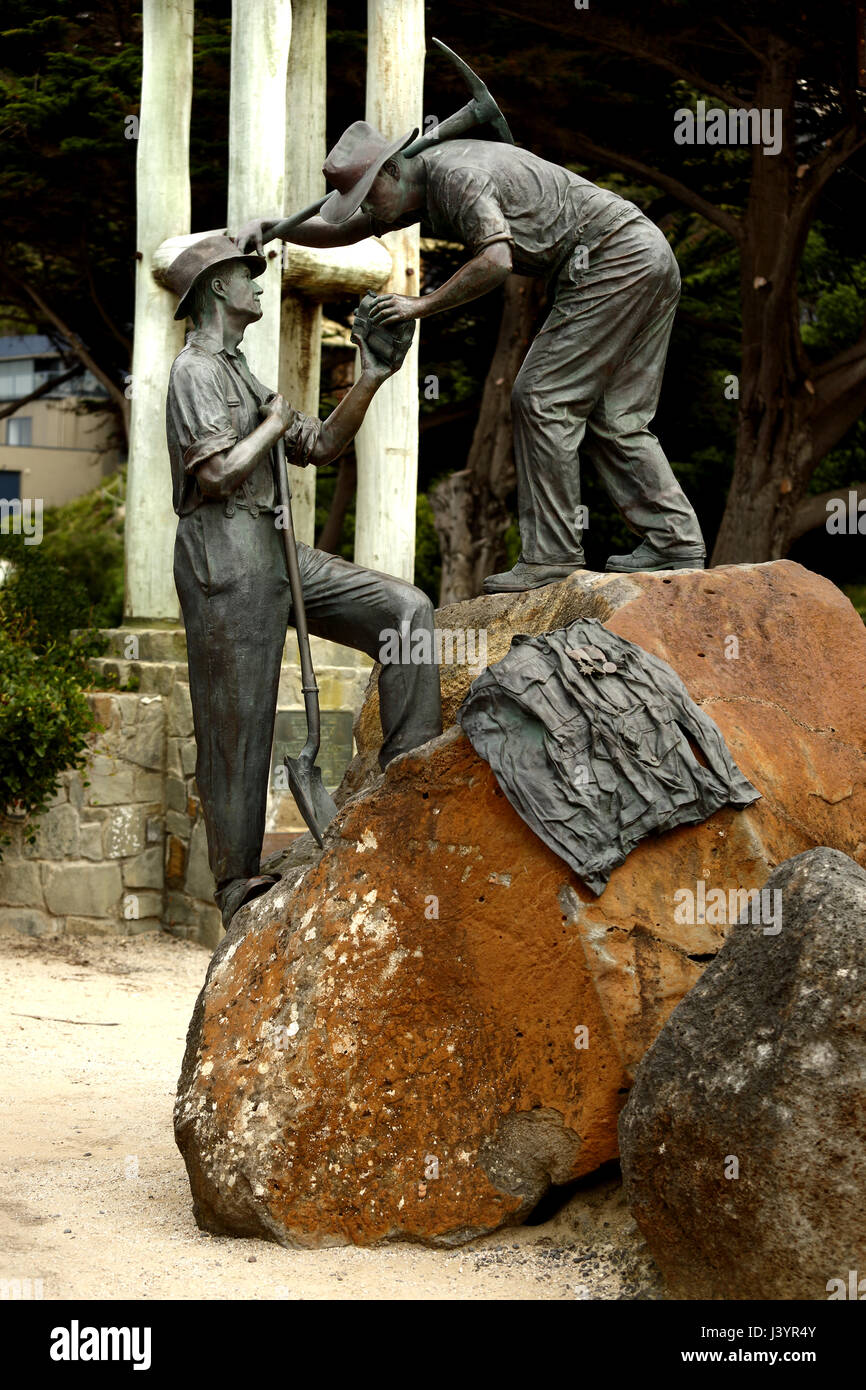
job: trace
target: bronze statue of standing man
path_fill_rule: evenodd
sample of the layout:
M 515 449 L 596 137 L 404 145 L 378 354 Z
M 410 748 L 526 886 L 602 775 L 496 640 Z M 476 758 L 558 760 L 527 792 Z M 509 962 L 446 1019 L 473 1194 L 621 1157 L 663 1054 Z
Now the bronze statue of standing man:
M 285 552 L 279 528 L 276 443 L 283 438 L 287 460 L 300 466 L 325 464 L 337 458 L 356 433 L 377 390 L 401 363 L 381 363 L 367 342 L 361 341 L 362 373 L 325 422 L 303 415 L 253 376 L 239 347 L 246 327 L 261 318 L 259 277 L 267 263 L 257 255 L 242 255 L 230 239 L 220 235 L 201 238 L 177 257 L 167 275 L 180 300 L 175 318 L 191 317 L 194 327 L 172 367 L 165 411 L 177 525 L 174 574 L 184 619 L 197 750 L 196 781 L 202 805 L 217 901 L 226 927 L 238 908 L 278 880 L 259 873 L 281 659 L 293 610 Z M 309 632 L 379 657 L 382 630 L 425 631 L 432 650 L 433 605 L 415 585 L 299 543 L 298 556 Z M 442 732 L 438 666 L 392 662 L 383 665 L 378 686 L 383 737 L 380 766 Z

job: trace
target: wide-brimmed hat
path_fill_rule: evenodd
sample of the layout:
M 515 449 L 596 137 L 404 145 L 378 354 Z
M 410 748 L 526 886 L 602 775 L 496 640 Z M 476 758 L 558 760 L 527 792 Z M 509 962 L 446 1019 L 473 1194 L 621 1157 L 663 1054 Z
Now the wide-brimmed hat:
M 417 128 L 389 143 L 381 133 L 364 121 L 357 121 L 345 131 L 327 157 L 322 170 L 327 180 L 336 190 L 324 203 L 319 214 L 327 223 L 336 224 L 347 220 L 360 206 L 380 170 L 386 161 L 413 141 L 419 133 Z
M 213 235 L 199 239 L 179 254 L 165 273 L 165 280 L 169 288 L 178 295 L 180 301 L 174 316 L 175 321 L 186 317 L 189 311 L 189 298 L 195 284 L 203 273 L 224 262 L 241 261 L 249 266 L 252 277 L 260 276 L 267 267 L 266 259 L 255 254 L 243 254 L 227 235 Z

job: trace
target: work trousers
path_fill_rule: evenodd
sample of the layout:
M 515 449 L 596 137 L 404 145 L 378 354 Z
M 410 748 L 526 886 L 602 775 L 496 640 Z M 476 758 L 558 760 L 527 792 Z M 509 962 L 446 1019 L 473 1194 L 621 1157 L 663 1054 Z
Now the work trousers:
M 512 403 L 522 559 L 527 562 L 583 565 L 579 449 L 589 458 L 629 527 L 658 548 L 687 558 L 706 554 L 698 520 L 649 425 L 657 409 L 665 358 L 681 287 L 677 262 L 662 232 L 642 216 L 619 227 L 587 253 L 579 245 L 555 280 L 552 310 L 531 346 L 513 387 Z
M 210 864 L 217 886 L 217 902 L 230 881 L 257 875 L 265 826 L 271 754 L 281 664 L 287 628 L 294 620 L 283 538 L 271 513 L 252 514 L 240 506 L 227 518 L 222 505 L 208 502 L 179 520 L 175 545 L 174 575 L 186 629 L 191 696 L 197 749 L 196 780 L 206 826 Z M 309 632 L 379 658 L 382 630 L 429 631 L 432 649 L 433 605 L 415 585 L 298 543 L 298 554 Z M 384 739 L 379 758 L 380 766 L 442 732 L 438 666 L 384 664 L 379 681 L 380 713 Z

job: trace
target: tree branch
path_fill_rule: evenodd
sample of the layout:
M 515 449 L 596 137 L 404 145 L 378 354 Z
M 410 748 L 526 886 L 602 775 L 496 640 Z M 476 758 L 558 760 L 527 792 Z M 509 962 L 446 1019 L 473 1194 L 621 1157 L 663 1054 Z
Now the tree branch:
M 719 25 L 726 33 L 746 50 L 757 62 L 761 67 L 767 59 L 747 40 L 743 34 L 738 32 L 719 17 L 715 15 L 715 23 Z
M 834 447 L 856 421 L 866 408 L 866 335 L 859 341 L 812 371 L 812 378 L 815 394 L 815 406 L 810 422 L 813 461 L 817 463 L 828 451 Z
M 833 399 L 853 385 L 857 385 L 866 372 L 866 332 L 853 345 L 839 352 L 832 358 L 812 370 L 812 380 L 816 388 L 816 395 L 827 404 L 831 404 Z
M 132 355 L 132 343 L 117 327 L 105 309 L 95 287 L 90 261 L 87 251 L 86 242 L 82 246 L 82 252 L 88 284 L 92 300 L 99 314 L 109 331 L 115 339 L 126 351 L 130 359 Z
M 682 308 L 681 303 L 677 310 L 677 322 L 681 324 L 688 324 L 702 330 L 716 334 L 720 336 L 729 338 L 733 341 L 740 342 L 741 334 L 738 328 L 721 320 L 703 317 Z
M 866 483 L 859 482 L 803 499 L 795 510 L 789 537 L 790 541 L 794 541 L 807 532 L 825 524 L 827 519 L 827 503 L 833 500 L 848 501 L 848 494 L 853 491 L 857 494 L 858 502 L 866 497 Z
M 50 307 L 36 290 L 22 280 L 16 281 L 41 312 L 55 327 L 67 343 L 69 348 L 102 384 L 119 410 L 127 439 L 129 434 L 129 402 L 120 388 L 94 359 L 80 340 L 55 310 Z
M 0 419 L 11 416 L 24 406 L 48 393 L 81 372 L 83 368 L 80 362 L 61 375 L 52 377 L 28 394 L 12 402 L 0 407 Z
M 823 152 L 811 166 L 801 181 L 800 196 L 792 220 L 800 224 L 811 217 L 813 207 L 825 185 L 836 171 L 859 149 L 866 145 L 866 128 L 852 123 L 837 132 L 826 144 Z
M 657 46 L 652 36 L 632 25 L 619 25 L 609 19 L 593 16 L 588 9 L 580 14 L 580 31 L 602 47 L 648 61 L 672 74 L 700 91 L 715 96 L 730 106 L 737 106 L 748 98 L 727 87 L 714 82 L 687 66 L 668 49 Z M 533 14 L 497 4 L 497 12 L 524 22 L 528 20 L 542 28 L 555 31 L 562 39 L 562 23 Z
M 619 170 L 634 174 L 671 194 L 727 233 L 739 244 L 744 240 L 744 235 L 741 219 L 710 202 L 700 194 L 677 179 L 630 156 L 623 155 L 614 150 L 598 145 L 587 137 L 576 135 L 575 140 L 578 150 Z

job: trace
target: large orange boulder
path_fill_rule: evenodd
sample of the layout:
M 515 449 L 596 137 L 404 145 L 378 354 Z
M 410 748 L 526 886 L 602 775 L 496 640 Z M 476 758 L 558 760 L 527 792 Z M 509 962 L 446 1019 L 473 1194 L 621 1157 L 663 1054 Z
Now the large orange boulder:
M 238 914 L 214 957 L 191 1024 L 176 1106 L 176 1137 L 186 1160 L 198 1222 L 208 1230 L 270 1237 L 287 1245 L 369 1244 L 401 1238 L 448 1246 L 526 1217 L 548 1187 L 590 1172 L 617 1154 L 616 1122 L 638 1062 L 725 938 L 724 912 L 684 913 L 683 897 L 728 899 L 729 890 L 761 888 L 775 865 L 816 845 L 832 845 L 866 866 L 866 628 L 838 588 L 793 563 L 774 563 L 659 576 L 578 575 L 532 594 L 486 598 L 439 611 L 440 626 L 486 629 L 489 662 L 506 652 L 514 632 L 543 632 L 589 616 L 667 661 L 722 730 L 733 758 L 763 797 L 746 811 L 722 810 L 703 823 L 647 838 L 614 873 L 598 899 L 524 824 L 458 727 L 389 766 L 385 776 L 346 799 L 319 855 L 300 840 L 279 886 Z M 359 757 L 343 792 L 359 786 L 379 743 L 374 695 L 358 721 Z M 443 668 L 443 699 L 448 726 L 472 677 L 464 668 Z

